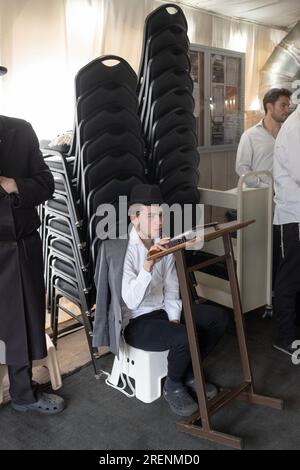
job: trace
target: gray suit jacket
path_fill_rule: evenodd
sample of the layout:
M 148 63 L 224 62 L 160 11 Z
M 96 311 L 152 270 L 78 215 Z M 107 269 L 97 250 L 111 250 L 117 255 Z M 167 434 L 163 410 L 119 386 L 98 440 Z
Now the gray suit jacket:
M 97 290 L 95 318 L 93 336 L 93 347 L 108 346 L 111 352 L 118 355 L 120 338 L 122 327 L 122 301 L 121 291 L 122 287 L 123 267 L 128 243 L 128 239 L 118 239 L 114 240 L 106 240 L 102 242 L 98 255 L 95 273 L 95 282 Z

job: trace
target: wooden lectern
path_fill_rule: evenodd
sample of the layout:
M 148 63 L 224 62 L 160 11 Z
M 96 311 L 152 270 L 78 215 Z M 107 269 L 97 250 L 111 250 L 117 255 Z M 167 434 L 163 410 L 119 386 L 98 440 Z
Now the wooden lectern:
M 253 378 L 248 353 L 245 335 L 244 320 L 243 316 L 231 237 L 231 233 L 244 228 L 255 221 L 254 220 L 241 223 L 233 222 L 216 225 L 205 228 L 201 239 L 205 242 L 222 237 L 224 246 L 224 255 L 217 256 L 212 259 L 190 267 L 186 265 L 184 250 L 188 247 L 192 249 L 193 245 L 201 238 L 194 239 L 171 247 L 165 251 L 149 255 L 147 259 L 155 259 L 174 252 L 175 257 L 189 343 L 196 386 L 199 411 L 185 421 L 177 423 L 177 428 L 183 432 L 238 449 L 242 448 L 243 443 L 242 438 L 215 431 L 211 426 L 211 416 L 234 399 L 241 399 L 251 403 L 266 406 L 280 410 L 284 407 L 282 400 L 256 394 L 254 389 Z M 237 387 L 230 389 L 221 389 L 220 393 L 212 400 L 208 401 L 206 397 L 202 361 L 199 349 L 198 339 L 192 314 L 192 299 L 189 278 L 190 273 L 221 261 L 225 261 L 226 263 L 233 302 L 233 308 L 244 381 Z

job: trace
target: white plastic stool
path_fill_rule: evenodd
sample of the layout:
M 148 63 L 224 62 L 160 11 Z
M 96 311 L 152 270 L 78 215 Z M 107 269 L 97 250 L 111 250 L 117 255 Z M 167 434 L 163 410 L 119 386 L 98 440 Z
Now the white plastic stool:
M 137 398 L 145 403 L 150 403 L 157 399 L 161 396 L 161 381 L 167 374 L 167 362 L 168 350 L 161 352 L 150 352 L 141 350 L 130 346 L 121 340 L 119 352 L 119 359 L 116 355 L 111 374 L 108 380 L 112 385 L 117 386 L 122 373 L 135 380 L 135 396 Z
M 46 334 L 47 353 L 48 353 L 46 357 L 40 360 L 35 360 L 32 365 L 33 367 L 44 366 L 48 368 L 52 389 L 57 391 L 62 385 L 62 380 L 56 350 L 49 336 Z M 7 373 L 7 365 L 0 365 L 0 405 L 3 401 L 3 382 L 4 378 Z

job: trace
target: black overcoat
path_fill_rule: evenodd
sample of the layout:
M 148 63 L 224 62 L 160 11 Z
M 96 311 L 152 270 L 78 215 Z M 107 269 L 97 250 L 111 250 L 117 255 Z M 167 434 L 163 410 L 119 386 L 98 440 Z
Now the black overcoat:
M 42 244 L 37 230 L 40 225 L 40 221 L 36 207 L 51 197 L 54 190 L 54 184 L 52 175 L 42 158 L 37 138 L 30 124 L 22 120 L 0 116 L 0 175 L 15 179 L 18 187 L 18 194 L 8 195 L 0 186 L 0 339 L 5 345 L 5 363 L 9 365 L 25 365 L 36 359 L 40 359 L 46 356 L 45 331 L 45 290 L 44 285 Z

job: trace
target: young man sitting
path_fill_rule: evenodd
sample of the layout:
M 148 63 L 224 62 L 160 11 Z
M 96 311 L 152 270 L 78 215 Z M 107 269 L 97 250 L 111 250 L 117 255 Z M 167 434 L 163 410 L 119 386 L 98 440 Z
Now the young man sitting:
M 136 348 L 148 351 L 160 351 L 169 350 L 168 359 L 168 373 L 164 387 L 163 394 L 173 412 L 182 416 L 188 416 L 197 411 L 198 406 L 192 396 L 195 391 L 195 382 L 193 374 L 186 327 L 181 321 L 182 315 L 182 303 L 180 299 L 179 286 L 174 255 L 167 255 L 156 261 L 147 261 L 147 254 L 155 239 L 156 249 L 165 250 L 168 240 L 156 240 L 160 237 L 162 225 L 162 210 L 160 206 L 163 202 L 159 187 L 142 184 L 136 186 L 132 191 L 130 203 L 139 210 L 130 216 L 133 225 L 125 254 L 122 280 L 123 324 L 127 325 L 124 331 L 124 336 L 127 343 Z M 203 359 L 209 354 L 223 335 L 227 325 L 228 319 L 226 312 L 221 308 L 206 304 L 198 305 L 194 304 L 194 317 L 197 329 L 201 354 Z M 212 384 L 206 383 L 206 392 L 209 399 L 213 398 L 217 393 L 217 388 Z

